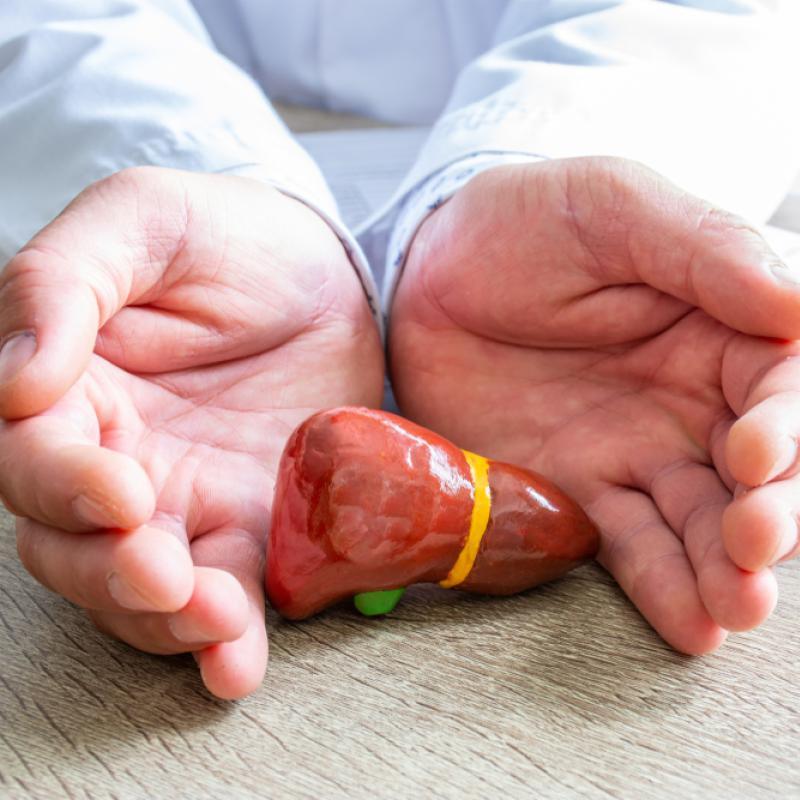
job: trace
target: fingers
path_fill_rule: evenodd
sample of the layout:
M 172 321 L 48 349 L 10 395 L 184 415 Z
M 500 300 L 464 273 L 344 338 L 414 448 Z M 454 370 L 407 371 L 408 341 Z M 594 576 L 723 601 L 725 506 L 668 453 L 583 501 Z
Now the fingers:
M 153 486 L 143 468 L 130 456 L 92 444 L 85 433 L 65 415 L 46 415 L 14 423 L 0 423 L 0 492 L 15 513 L 69 531 L 115 528 L 131 529 L 143 524 L 152 517 L 155 502 Z
M 642 165 L 620 159 L 575 159 L 569 163 L 568 189 L 571 218 L 601 277 L 601 282 L 619 284 L 641 282 L 701 308 L 716 319 L 743 333 L 788 338 L 800 338 L 800 277 L 787 267 L 752 226 L 740 219 L 682 191 Z
M 157 613 L 130 614 L 111 611 L 90 611 L 90 617 L 101 630 L 143 651 L 165 655 L 199 650 L 213 643 L 235 641 L 245 633 L 249 619 L 249 609 L 247 599 L 235 578 L 221 570 L 199 567 L 194 570 L 194 590 L 187 604 L 177 612 L 171 614 Z
M 722 535 L 722 521 L 725 504 L 705 506 L 693 516 L 684 533 L 686 548 L 697 575 L 698 586 L 702 600 L 709 613 L 722 626 L 733 631 L 745 631 L 757 627 L 769 617 L 777 604 L 777 583 L 771 570 L 752 572 L 742 569 L 734 563 L 725 547 Z
M 757 486 L 779 477 L 787 477 L 793 469 L 797 457 L 798 413 L 800 406 L 800 343 L 773 341 L 740 336 L 732 340 L 725 350 L 722 367 L 722 388 L 730 408 L 741 418 L 731 427 L 726 448 L 726 457 L 730 471 L 736 480 L 746 486 Z
M 231 700 L 242 698 L 256 690 L 263 682 L 268 660 L 268 643 L 264 620 L 264 607 L 262 602 L 259 606 L 251 605 L 246 631 L 241 637 L 234 641 L 217 644 L 197 652 L 195 656 L 198 663 L 203 681 L 209 691 L 219 698 Z
M 167 618 L 167 628 L 177 642 L 204 644 L 235 641 L 245 633 L 249 618 L 248 599 L 236 578 L 224 570 L 197 566 L 195 570 L 195 590 L 189 603 L 183 609 Z
M 795 473 L 798 466 L 798 437 L 800 433 L 800 391 L 791 391 L 774 395 L 757 404 L 733 425 L 729 434 L 726 449 L 727 461 L 733 474 L 739 483 L 749 487 L 761 485 L 779 478 L 785 478 Z
M 188 550 L 173 534 L 145 526 L 129 532 L 71 533 L 21 518 L 17 522 L 17 545 L 21 561 L 32 576 L 46 587 L 85 608 L 117 612 L 146 611 L 174 612 L 184 607 L 192 595 L 194 584 L 193 566 Z
M 675 533 L 676 542 L 683 547 L 694 575 L 700 600 L 712 619 L 723 629 L 739 631 L 751 629 L 759 625 L 771 614 L 777 600 L 777 590 L 774 577 L 769 571 L 754 573 L 742 570 L 732 560 L 725 548 L 722 535 L 722 518 L 730 499 L 730 494 L 714 470 L 702 464 L 686 461 L 666 468 L 653 478 L 650 488 L 653 499 L 667 524 Z
M 141 614 L 120 613 L 118 609 L 94 612 L 89 615 L 100 629 L 144 651 L 160 654 L 194 652 L 205 685 L 212 694 L 223 699 L 237 699 L 254 691 L 262 682 L 267 664 L 268 648 L 265 624 L 263 585 L 263 545 L 260 539 L 240 530 L 221 530 L 201 536 L 192 543 L 192 554 L 195 560 L 193 593 L 187 604 L 172 614 L 145 613 Z
M 723 390 L 733 410 L 742 415 L 729 432 L 725 452 L 728 469 L 742 487 L 722 518 L 722 540 L 731 559 L 740 568 L 757 572 L 797 554 L 797 522 L 800 511 L 798 437 L 800 433 L 800 345 L 793 342 L 778 342 L 737 337 L 727 348 L 723 363 Z
M 712 651 L 721 645 L 727 633 L 712 617 L 701 600 L 696 577 L 683 546 L 645 493 L 619 487 L 608 489 L 591 504 L 588 511 L 604 533 L 598 560 L 611 573 L 634 604 L 660 635 L 673 647 L 688 654 L 700 654 Z
M 776 481 L 740 494 L 726 510 L 722 522 L 722 534 L 725 547 L 732 561 L 742 569 L 757 572 L 794 556 L 798 553 L 798 517 L 800 513 L 800 479 L 794 478 L 788 480 Z
M 204 683 L 211 693 L 223 699 L 238 699 L 256 690 L 263 680 L 268 661 L 268 645 L 265 624 L 264 579 L 264 538 L 239 529 L 222 529 L 202 536 L 192 542 L 192 553 L 196 563 L 225 570 L 236 578 L 247 600 L 248 615 L 245 633 L 236 640 L 213 645 L 196 653 L 196 657 Z
M 99 628 L 140 649 L 161 654 L 195 651 L 205 685 L 217 696 L 230 700 L 249 694 L 261 684 L 267 663 L 267 641 L 264 618 L 263 579 L 263 540 L 240 530 L 226 530 L 200 536 L 189 550 L 173 533 L 146 526 L 128 532 L 71 533 L 20 517 L 17 522 L 18 549 L 22 563 L 39 582 L 73 602 L 88 609 Z

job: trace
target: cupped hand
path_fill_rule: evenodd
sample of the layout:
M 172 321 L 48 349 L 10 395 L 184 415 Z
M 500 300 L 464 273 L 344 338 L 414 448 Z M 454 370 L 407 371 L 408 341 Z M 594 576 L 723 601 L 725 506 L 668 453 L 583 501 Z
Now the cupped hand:
M 390 363 L 399 406 L 412 418 L 439 431 L 470 450 L 531 467 L 558 483 L 583 505 L 602 530 L 600 560 L 656 630 L 678 650 L 698 654 L 716 648 L 730 631 L 757 627 L 771 612 L 778 596 L 772 566 L 798 553 L 797 519 L 800 508 L 797 445 L 800 416 L 800 346 L 788 340 L 800 338 L 800 283 L 751 226 L 684 192 L 643 166 L 615 158 L 565 160 L 493 169 L 474 179 L 425 221 L 412 244 L 391 312 Z
M 383 367 L 379 337 L 356 274 L 335 234 L 312 210 L 276 190 L 247 179 L 137 167 L 91 186 L 17 255 L 0 276 L 0 452 L 0 496 L 18 518 L 18 548 L 24 565 L 41 583 L 86 609 L 99 628 L 141 649 L 156 653 L 195 652 L 207 688 L 220 697 L 235 698 L 252 691 L 261 681 L 267 660 L 263 591 L 263 554 L 277 463 L 288 433 L 315 409 L 342 404 L 377 405 L 381 400 Z

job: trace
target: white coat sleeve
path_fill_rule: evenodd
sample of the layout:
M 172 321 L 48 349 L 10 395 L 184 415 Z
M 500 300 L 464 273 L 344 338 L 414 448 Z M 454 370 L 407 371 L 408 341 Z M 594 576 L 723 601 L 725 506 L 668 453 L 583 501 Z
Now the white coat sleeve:
M 316 164 L 294 140 L 254 81 L 216 51 L 188 0 L 5 0 L 0 5 L 0 266 L 88 184 L 128 166 L 152 165 L 215 173 L 232 173 L 261 179 L 312 207 L 332 226 L 348 252 L 369 295 L 374 293 L 372 279 L 358 246 L 339 219 L 335 203 Z
M 374 258 L 385 257 L 384 298 L 389 302 L 408 245 L 424 216 L 480 171 L 499 163 L 608 154 L 638 160 L 690 191 L 758 223 L 767 219 L 787 192 L 800 165 L 800 105 L 795 96 L 800 39 L 794 3 L 745 0 L 549 0 L 513 0 L 498 25 L 494 47 L 467 66 L 459 76 L 447 106 L 408 176 L 391 202 L 360 235 Z

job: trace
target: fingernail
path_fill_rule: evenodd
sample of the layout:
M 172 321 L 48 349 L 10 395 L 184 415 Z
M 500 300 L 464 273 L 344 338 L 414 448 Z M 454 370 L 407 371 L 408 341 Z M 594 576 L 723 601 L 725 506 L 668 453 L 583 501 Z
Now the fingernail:
M 101 504 L 85 495 L 79 495 L 72 503 L 72 509 L 79 520 L 92 528 L 103 528 L 116 527 L 116 522 L 111 516 L 108 510 Z
M 168 627 L 175 638 L 182 642 L 189 643 L 204 643 L 212 641 L 207 634 L 194 621 L 179 613 L 169 617 L 167 621 Z
M 16 333 L 0 345 L 0 383 L 9 382 L 31 359 L 37 350 L 37 342 L 35 334 L 31 331 Z
M 146 598 L 123 577 L 117 573 L 112 573 L 107 580 L 107 587 L 110 594 L 115 601 L 121 606 L 129 610 L 146 611 L 159 611 L 158 607 Z

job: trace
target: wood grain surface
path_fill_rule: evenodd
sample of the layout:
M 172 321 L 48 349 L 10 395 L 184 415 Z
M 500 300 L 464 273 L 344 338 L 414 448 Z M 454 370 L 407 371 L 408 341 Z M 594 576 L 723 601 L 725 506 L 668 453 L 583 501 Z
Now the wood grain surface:
M 32 582 L 16 559 L 12 517 L 2 514 L 0 534 L 0 796 L 15 798 L 278 797 L 282 798 L 509 797 L 669 798 L 800 797 L 800 658 L 797 625 L 800 608 L 800 563 L 781 567 L 782 600 L 777 612 L 759 631 L 733 636 L 717 654 L 696 660 L 672 653 L 651 631 L 600 569 L 587 566 L 559 582 L 515 599 L 484 599 L 432 588 L 409 592 L 393 615 L 380 621 L 363 619 L 346 606 L 304 623 L 285 623 L 270 615 L 271 663 L 266 682 L 254 696 L 234 704 L 214 700 L 204 691 L 191 657 L 163 658 L 144 655 L 97 633 L 79 610 Z

